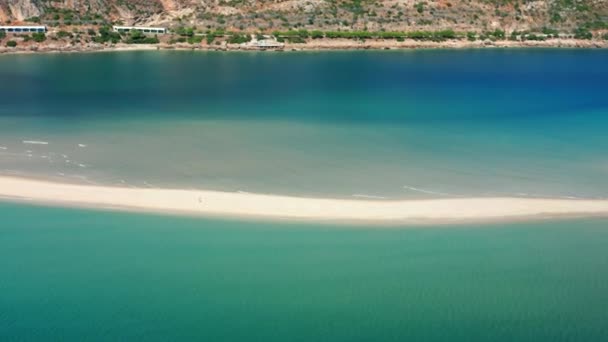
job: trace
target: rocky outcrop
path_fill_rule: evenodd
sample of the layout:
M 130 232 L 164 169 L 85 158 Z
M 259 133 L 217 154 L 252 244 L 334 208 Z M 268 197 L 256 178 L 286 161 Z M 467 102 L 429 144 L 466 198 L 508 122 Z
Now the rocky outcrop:
M 42 12 L 40 8 L 35 1 L 31 0 L 0 0 L 0 18 L 2 21 L 13 20 L 17 20 L 21 21 L 29 18 L 39 16 Z

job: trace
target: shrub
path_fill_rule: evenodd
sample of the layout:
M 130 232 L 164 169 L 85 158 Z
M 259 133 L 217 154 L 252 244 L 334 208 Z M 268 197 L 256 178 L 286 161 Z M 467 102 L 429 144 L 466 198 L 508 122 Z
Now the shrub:
M 315 30 L 311 32 L 311 37 L 314 39 L 319 39 L 324 37 L 324 33 L 323 32 L 318 30 Z
M 399 41 L 404 41 L 405 37 L 406 37 L 405 33 L 401 32 L 379 32 L 378 35 L 379 38 L 386 39 L 396 39 Z
M 40 18 L 36 16 L 35 17 L 31 17 L 24 20 L 27 22 L 41 23 L 40 22 Z
M 93 37 L 93 41 L 97 43 L 103 43 L 107 42 L 118 43 L 121 39 L 121 37 L 119 33 L 111 31 L 111 28 L 108 26 L 102 26 L 99 30 L 99 32 L 100 36 L 97 36 Z
M 57 37 L 59 38 L 72 37 L 72 34 L 66 31 L 62 31 L 64 30 L 57 32 Z
M 204 37 L 199 35 L 200 36 L 193 36 L 188 38 L 187 40 L 189 44 L 200 44 L 202 41 Z
M 4 31 L 0 31 L 0 40 L 4 39 L 6 36 L 6 32 Z
M 577 39 L 588 39 L 586 40 L 592 39 L 592 34 L 588 29 L 584 28 L 577 28 L 574 32 L 574 38 Z
M 233 44 L 240 44 L 245 43 L 251 41 L 251 36 L 247 34 L 245 34 L 233 33 L 228 39 L 228 43 Z
M 17 42 L 12 40 L 8 41 L 6 44 L 6 46 L 9 47 L 13 48 L 17 46 Z
M 495 39 L 500 40 L 504 40 L 505 38 L 505 31 L 498 29 L 497 29 L 494 31 L 489 33 L 489 35 L 494 37 Z
M 544 41 L 545 39 L 545 37 L 541 36 L 536 36 L 538 35 L 531 33 L 533 34 L 529 34 L 521 37 L 525 40 L 538 41 Z
M 136 30 L 132 30 L 134 31 L 131 31 L 129 36 L 126 41 L 127 44 L 158 44 L 159 42 L 157 36 L 153 37 L 148 37 L 142 33 L 143 32 Z
M 604 34 L 603 37 L 604 40 L 608 40 L 608 32 Z
M 310 33 L 306 30 L 301 30 L 277 31 L 273 32 L 273 35 L 278 38 L 280 37 L 283 38 L 291 40 L 303 40 L 309 37 Z M 318 31 L 316 31 L 317 35 L 319 32 L 322 36 L 322 32 Z M 299 38 L 301 39 L 296 39 Z
M 555 29 L 550 28 L 546 27 L 543 27 L 542 29 L 542 33 L 549 36 L 551 35 L 557 37 L 559 34 L 559 32 Z
M 188 37 L 192 37 L 194 34 L 194 30 L 196 30 L 192 27 L 187 28 L 183 27 L 179 27 L 178 29 L 177 27 L 176 33 L 181 36 Z
M 43 42 L 46 40 L 46 36 L 45 33 L 42 32 L 32 33 L 32 39 L 36 42 L 41 43 L 39 42 Z

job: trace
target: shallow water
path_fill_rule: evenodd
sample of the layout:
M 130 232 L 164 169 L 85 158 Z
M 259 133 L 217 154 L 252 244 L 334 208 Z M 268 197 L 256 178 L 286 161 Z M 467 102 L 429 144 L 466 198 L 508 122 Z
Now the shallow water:
M 243 222 L 48 208 L 0 203 L 0 341 L 72 340 L 77 341 L 174 341 L 178 340 L 237 341 L 607 341 L 606 308 L 608 301 L 608 221 L 599 219 L 533 223 L 392 228 L 333 226 L 284 223 Z
M 608 194 L 608 137 L 608 99 L 605 95 L 605 81 L 608 77 L 608 52 L 589 50 L 480 50 L 476 51 L 436 51 L 293 53 L 278 54 L 254 53 L 127 52 L 111 54 L 4 56 L 0 59 L 0 174 L 38 176 L 57 180 L 143 187 L 171 187 L 335 197 L 412 198 L 474 196 L 569 197 L 605 198 Z

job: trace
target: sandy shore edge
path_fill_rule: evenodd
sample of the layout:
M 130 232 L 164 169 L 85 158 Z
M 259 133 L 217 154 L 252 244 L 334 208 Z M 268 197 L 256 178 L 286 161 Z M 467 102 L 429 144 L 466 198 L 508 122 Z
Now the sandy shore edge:
M 608 200 L 550 199 L 510 198 L 467 198 L 389 201 L 381 200 L 360 200 L 317 198 L 304 198 L 284 196 L 196 190 L 162 189 L 145 189 L 69 184 L 1 176 L 0 181 L 0 198 L 11 201 L 26 201 L 61 206 L 127 210 L 177 214 L 228 217 L 251 217 L 263 219 L 289 219 L 301 221 L 372 222 L 389 224 L 394 223 L 421 222 L 436 223 L 462 221 L 520 220 L 527 217 L 584 216 L 608 216 Z
M 285 43 L 283 47 L 267 49 L 271 51 L 329 51 L 352 50 L 400 50 L 423 49 L 472 49 L 495 48 L 583 48 L 587 49 L 608 48 L 608 40 L 586 40 L 566 38 L 541 41 L 512 41 L 508 40 L 496 41 L 483 41 L 449 40 L 441 42 L 419 41 L 407 39 L 402 42 L 394 40 L 373 39 L 362 41 L 347 39 L 324 39 L 312 40 L 302 44 Z M 11 48 L 0 46 L 0 55 L 25 54 L 58 53 L 111 52 L 162 50 L 166 51 L 175 50 L 198 51 L 260 51 L 263 49 L 245 44 L 223 44 L 219 46 L 214 45 L 181 43 L 171 44 L 164 43 L 151 45 L 147 44 L 138 45 L 121 43 L 108 45 L 100 44 L 71 44 L 50 43 L 39 45 L 27 45 Z

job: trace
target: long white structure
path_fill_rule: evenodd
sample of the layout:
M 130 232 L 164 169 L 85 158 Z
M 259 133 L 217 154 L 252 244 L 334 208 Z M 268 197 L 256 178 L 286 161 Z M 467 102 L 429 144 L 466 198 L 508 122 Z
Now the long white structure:
M 0 26 L 0 31 L 1 31 L 9 33 L 28 33 L 32 32 L 37 33 L 43 33 L 47 31 L 47 30 L 46 26 L 40 26 L 20 25 L 16 25 L 12 26 Z
M 135 31 L 139 31 L 143 33 L 167 34 L 167 30 L 166 28 L 158 27 L 149 27 L 127 26 L 113 26 L 113 31 L 118 32 L 129 32 L 133 30 Z

